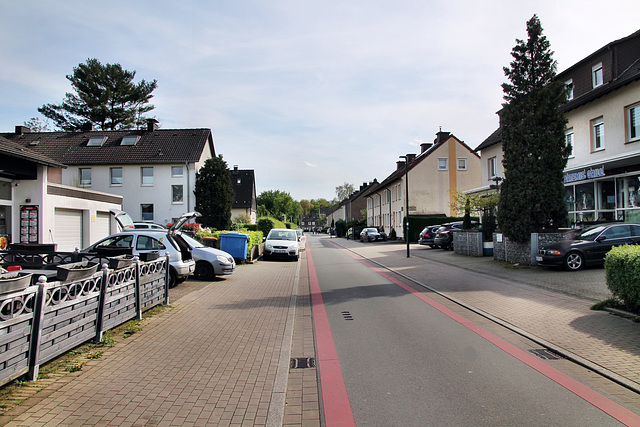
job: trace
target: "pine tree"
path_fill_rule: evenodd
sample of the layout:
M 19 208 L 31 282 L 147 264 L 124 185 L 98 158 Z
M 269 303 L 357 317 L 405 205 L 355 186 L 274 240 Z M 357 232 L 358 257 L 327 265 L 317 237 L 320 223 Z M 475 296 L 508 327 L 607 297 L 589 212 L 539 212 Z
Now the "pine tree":
M 511 83 L 503 83 L 505 103 L 500 113 L 505 176 L 501 191 L 498 214 L 498 222 L 503 233 L 514 241 L 523 242 L 528 240 L 531 233 L 547 227 L 558 227 L 566 223 L 567 215 L 563 175 L 570 149 L 566 144 L 564 135 L 567 119 L 558 109 L 566 100 L 566 90 L 563 83 L 555 80 L 557 63 L 552 59 L 549 40 L 545 37 L 538 17 L 534 15 L 527 23 L 528 38 L 526 42 L 517 39 L 511 54 L 513 58 L 509 68 L 504 67 L 505 74 Z
M 196 174 L 195 192 L 196 202 L 196 209 L 202 216 L 198 219 L 203 226 L 210 227 L 220 230 L 224 230 L 229 228 L 231 224 L 231 211 L 235 196 L 231 182 L 231 175 L 226 162 L 223 159 L 222 154 L 217 157 L 211 158 L 206 160 L 203 166 Z
M 37 109 L 41 114 L 53 121 L 58 128 L 67 131 L 75 131 L 80 129 L 85 123 L 89 122 L 101 130 L 129 129 L 140 124 L 147 118 L 142 115 L 156 108 L 148 102 L 153 97 L 152 92 L 157 88 L 157 80 L 147 82 L 143 80 L 136 84 L 132 82 L 137 72 L 123 69 L 120 64 L 110 64 L 102 65 L 98 59 L 87 59 L 86 64 L 80 64 L 73 69 L 73 74 L 65 76 L 70 82 L 75 93 L 66 93 L 63 101 L 60 105 L 52 104 L 46 104 Z

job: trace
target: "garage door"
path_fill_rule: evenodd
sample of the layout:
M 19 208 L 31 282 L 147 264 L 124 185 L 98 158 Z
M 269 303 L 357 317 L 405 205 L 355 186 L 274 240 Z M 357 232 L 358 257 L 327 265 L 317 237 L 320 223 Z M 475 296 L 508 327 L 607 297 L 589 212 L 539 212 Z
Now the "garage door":
M 111 234 L 110 227 L 110 222 L 111 214 L 108 212 L 97 212 L 96 217 L 95 228 L 92 234 L 93 239 L 92 243 L 110 235 Z
M 55 209 L 55 226 L 53 232 L 54 239 L 57 244 L 57 250 L 65 252 L 73 251 L 77 248 L 82 249 L 82 210 L 60 209 Z

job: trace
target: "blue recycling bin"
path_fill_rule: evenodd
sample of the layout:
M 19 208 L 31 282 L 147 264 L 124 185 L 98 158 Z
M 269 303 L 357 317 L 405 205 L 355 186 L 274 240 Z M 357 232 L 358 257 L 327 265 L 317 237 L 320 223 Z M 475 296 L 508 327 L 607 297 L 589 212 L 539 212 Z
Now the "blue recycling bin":
M 228 253 L 236 259 L 240 259 L 243 260 L 247 258 L 248 244 L 250 240 L 250 236 L 245 234 L 237 233 L 220 233 L 220 249 L 223 251 Z

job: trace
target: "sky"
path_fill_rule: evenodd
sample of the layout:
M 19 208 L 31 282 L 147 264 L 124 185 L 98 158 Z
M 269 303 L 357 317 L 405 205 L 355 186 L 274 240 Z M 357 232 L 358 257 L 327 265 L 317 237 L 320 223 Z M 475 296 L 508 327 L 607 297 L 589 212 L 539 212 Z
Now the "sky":
M 526 22 L 537 13 L 561 72 L 604 45 L 640 30 L 640 0 L 488 0 L 483 2 L 475 0 L 344 0 L 340 1 L 292 0 L 112 0 L 105 2 L 78 0 L 0 0 L 0 132 L 9 132 L 33 117 L 45 120 L 36 109 L 46 103 L 60 104 L 71 87 L 65 76 L 90 57 L 137 72 L 134 81 L 157 79 L 158 85 L 151 102 L 156 108 L 151 112 L 163 129 L 211 128 L 216 154 L 221 154 L 229 166 L 255 170 L 257 192 L 280 189 L 296 199 L 334 199 L 336 187 L 348 183 L 357 188 L 364 183 L 386 178 L 395 168 L 400 155 L 420 152 L 420 143 L 433 141 L 438 130 L 450 132 L 474 149 L 498 127 L 497 113 L 503 101 L 504 66 L 508 66 L 516 39 L 526 40 Z

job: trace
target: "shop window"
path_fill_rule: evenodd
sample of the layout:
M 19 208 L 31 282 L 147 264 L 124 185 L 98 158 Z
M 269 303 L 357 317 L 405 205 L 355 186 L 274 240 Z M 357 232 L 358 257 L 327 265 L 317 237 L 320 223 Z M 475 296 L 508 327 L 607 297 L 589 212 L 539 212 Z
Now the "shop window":
M 616 208 L 615 185 L 613 181 L 600 181 L 596 183 L 598 190 L 598 209 L 605 210 L 612 210 Z
M 628 176 L 630 177 L 619 178 L 617 181 L 617 195 L 618 197 L 617 202 L 618 208 L 635 208 L 640 207 L 640 176 Z
M 578 211 L 595 210 L 594 195 L 594 185 L 595 184 L 591 183 L 586 184 L 576 185 L 576 210 Z

